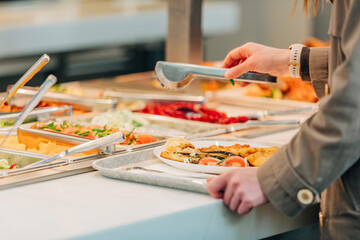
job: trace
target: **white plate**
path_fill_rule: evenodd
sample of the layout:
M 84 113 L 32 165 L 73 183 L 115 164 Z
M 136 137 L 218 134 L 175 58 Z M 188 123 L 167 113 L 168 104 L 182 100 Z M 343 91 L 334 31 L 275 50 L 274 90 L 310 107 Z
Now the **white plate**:
M 163 162 L 174 167 L 185 170 L 189 171 L 207 173 L 219 174 L 223 173 L 232 169 L 245 169 L 247 168 L 232 167 L 210 166 L 193 164 L 189 163 L 185 163 L 167 159 L 160 156 L 161 152 L 165 151 L 165 146 L 159 146 L 154 149 L 154 154 Z M 194 140 L 190 142 L 196 147 L 194 148 L 199 148 L 208 147 L 212 145 L 223 146 L 230 146 L 236 144 L 242 144 L 240 145 L 247 144 L 251 147 L 270 147 L 270 145 L 260 144 L 255 143 L 251 142 L 237 141 L 229 141 L 219 140 L 221 141 L 213 140 Z

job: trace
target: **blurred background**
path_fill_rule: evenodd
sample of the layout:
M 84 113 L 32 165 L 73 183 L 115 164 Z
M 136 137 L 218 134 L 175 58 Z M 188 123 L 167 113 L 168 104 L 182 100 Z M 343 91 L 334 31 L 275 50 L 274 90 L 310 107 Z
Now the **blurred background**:
M 39 1 L 25 0 L 0 0 L 0 90 L 5 91 L 7 86 L 15 81 L 44 53 L 50 54 L 52 60 L 28 85 L 37 86 L 51 73 L 56 75 L 60 83 L 72 81 L 110 77 L 119 75 L 153 70 L 156 62 L 165 58 L 165 44 L 167 31 L 168 5 L 167 0 L 43 0 Z M 203 61 L 210 61 L 222 60 L 228 51 L 244 43 L 251 41 L 276 47 L 287 48 L 291 43 L 302 42 L 312 36 L 324 41 L 328 40 L 327 31 L 331 5 L 327 3 L 319 11 L 317 16 L 306 17 L 302 10 L 301 1 L 299 1 L 295 15 L 291 17 L 294 1 L 275 0 L 267 1 L 239 0 L 203 0 L 202 15 L 203 45 Z

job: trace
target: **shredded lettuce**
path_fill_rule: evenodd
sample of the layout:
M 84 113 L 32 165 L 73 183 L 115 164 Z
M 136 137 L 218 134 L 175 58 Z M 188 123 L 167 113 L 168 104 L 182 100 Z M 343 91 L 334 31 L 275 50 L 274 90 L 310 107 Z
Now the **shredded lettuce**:
M 91 120 L 91 124 L 97 125 L 101 125 L 101 126 L 105 125 L 113 127 L 128 129 L 136 128 L 144 126 L 149 124 L 147 120 L 141 117 L 136 116 L 130 111 L 126 109 L 120 109 L 122 110 L 117 110 L 113 112 L 109 112 L 101 114 L 96 116 Z
M 8 161 L 9 160 L 4 159 L 0 159 L 0 169 L 10 169 L 10 165 L 11 166 Z

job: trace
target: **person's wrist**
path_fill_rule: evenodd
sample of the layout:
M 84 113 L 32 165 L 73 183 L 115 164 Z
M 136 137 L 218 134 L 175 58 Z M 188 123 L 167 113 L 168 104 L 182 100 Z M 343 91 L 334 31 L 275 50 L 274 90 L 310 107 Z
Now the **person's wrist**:
M 288 49 L 281 49 L 279 54 L 279 58 L 278 67 L 279 67 L 278 71 L 279 75 L 288 75 L 289 73 L 289 69 L 288 65 L 290 58 L 290 50 Z

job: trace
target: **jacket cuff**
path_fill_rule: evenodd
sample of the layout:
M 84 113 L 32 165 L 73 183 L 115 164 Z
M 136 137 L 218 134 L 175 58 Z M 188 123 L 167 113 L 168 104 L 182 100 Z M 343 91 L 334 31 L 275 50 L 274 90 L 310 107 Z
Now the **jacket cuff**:
M 281 212 L 289 216 L 294 216 L 300 213 L 305 207 L 309 206 L 309 204 L 305 205 L 299 202 L 298 195 L 299 191 L 304 189 L 309 190 L 313 193 L 315 200 L 319 196 L 313 188 L 307 184 L 299 177 L 291 166 L 287 159 L 288 159 L 285 146 L 276 152 L 273 157 L 264 163 L 258 170 L 258 178 L 263 191 L 270 202 Z
M 311 82 L 315 90 L 315 91 L 319 98 L 320 98 L 325 95 L 326 90 L 325 88 L 326 84 L 328 81 L 329 73 L 328 69 L 329 53 L 329 48 L 327 47 L 312 47 L 311 49 L 310 47 L 309 58 L 309 73 Z

